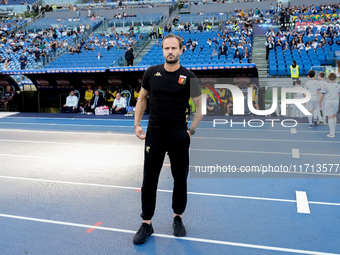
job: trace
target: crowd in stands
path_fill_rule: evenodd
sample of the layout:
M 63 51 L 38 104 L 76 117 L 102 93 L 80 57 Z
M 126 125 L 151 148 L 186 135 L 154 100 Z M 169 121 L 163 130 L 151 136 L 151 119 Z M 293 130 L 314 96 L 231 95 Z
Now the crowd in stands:
M 142 34 L 138 34 L 138 36 L 131 31 L 129 34 L 126 31 L 125 35 L 122 31 L 120 34 L 116 32 L 113 34 L 109 34 L 107 31 L 105 34 L 103 33 L 99 36 L 93 36 L 91 33 L 86 41 L 82 40 L 77 46 L 69 46 L 69 54 L 77 53 L 81 53 L 82 50 L 89 51 L 93 51 L 97 48 L 102 48 L 106 49 L 110 52 L 110 49 L 115 49 L 119 50 L 121 49 L 125 50 L 129 47 L 133 47 L 137 43 L 138 39 L 143 39 Z
M 18 30 L 18 32 L 9 34 L 9 36 L 2 36 L 0 46 L 0 63 L 3 63 L 4 70 L 19 69 L 17 63 L 19 60 L 20 64 L 20 69 L 25 69 L 28 62 L 32 63 L 37 62 L 41 59 L 45 60 L 46 55 L 55 54 L 58 49 L 68 47 L 74 40 L 77 36 L 76 28 L 72 31 L 66 31 L 61 27 L 58 29 L 51 27 L 47 30 L 39 31 L 38 33 Z
M 185 24 L 183 29 L 179 29 L 179 31 L 174 31 L 171 29 L 172 25 L 159 26 L 158 29 L 156 25 L 150 26 L 150 31 L 149 35 L 153 38 L 160 38 L 157 42 L 143 58 L 139 64 L 143 65 L 156 64 L 164 61 L 160 59 L 161 53 L 161 40 L 169 33 L 173 33 L 179 36 L 183 46 L 182 49 L 183 53 L 182 56 L 183 64 L 195 64 L 203 62 L 207 63 L 250 63 L 252 56 L 252 48 L 253 32 L 251 28 L 247 27 L 243 29 L 239 28 L 236 22 L 233 26 L 227 21 L 221 28 L 220 32 L 213 31 L 207 26 L 206 30 L 203 30 L 203 26 L 199 26 L 196 30 L 192 30 L 189 24 Z
M 106 1 L 107 0 L 96 0 L 91 3 L 91 4 L 86 6 L 78 7 L 76 5 L 64 6 L 58 9 L 54 9 L 60 11 L 64 10 L 75 11 L 84 11 L 96 9 L 103 10 L 117 10 L 130 9 L 145 8 L 149 8 L 166 7 L 170 5 L 168 4 L 162 4 L 146 3 L 128 4 L 130 3 L 125 4 L 125 2 L 123 5 L 122 1 L 111 1 L 114 2 L 118 2 L 118 5 L 108 5 Z M 99 2 L 100 4 L 99 6 L 98 4 Z
M 14 28 L 24 24 L 26 21 L 21 18 L 16 19 L 18 20 L 6 20 L 2 19 L 0 22 L 0 35 L 5 35 L 9 33 Z

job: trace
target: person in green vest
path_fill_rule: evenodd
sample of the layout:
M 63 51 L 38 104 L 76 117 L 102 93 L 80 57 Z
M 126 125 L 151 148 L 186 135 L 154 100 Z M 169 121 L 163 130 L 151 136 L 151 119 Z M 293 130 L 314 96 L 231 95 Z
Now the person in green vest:
M 52 9 L 55 10 L 57 9 L 57 7 L 55 3 L 53 6 L 52 4 Z
M 293 80 L 293 85 L 295 85 L 296 81 L 299 77 L 299 67 L 294 59 L 292 62 L 292 65 L 290 67 L 291 77 Z
M 207 33 L 208 32 L 212 29 L 210 23 L 207 23 L 206 28 Z
M 159 26 L 158 31 L 158 38 L 162 38 L 163 32 L 162 26 Z

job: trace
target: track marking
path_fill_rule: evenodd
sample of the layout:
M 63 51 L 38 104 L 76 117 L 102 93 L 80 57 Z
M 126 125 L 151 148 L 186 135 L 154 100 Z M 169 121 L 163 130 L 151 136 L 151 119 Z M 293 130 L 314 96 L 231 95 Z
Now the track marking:
M 44 179 L 40 179 L 21 177 L 4 176 L 0 176 L 0 178 L 17 180 L 32 181 L 40 182 L 55 183 L 73 185 L 87 186 L 98 187 L 110 188 L 125 189 L 135 190 L 141 189 L 137 187 L 123 186 L 113 185 L 101 184 L 85 183 L 65 181 L 49 180 Z M 191 195 L 206 196 L 216 197 L 235 198 L 244 199 L 257 200 L 270 201 L 283 202 L 287 202 L 296 203 L 296 200 L 270 198 L 260 197 L 240 196 L 234 195 L 218 194 L 210 193 L 190 192 L 186 192 Z M 310 204 L 329 205 L 336 206 L 340 206 L 340 203 L 318 202 L 309 201 Z M 158 192 L 170 193 L 174 192 L 171 190 L 157 189 Z
M 56 131 L 38 130 L 30 130 L 12 129 L 0 129 L 0 131 L 11 132 L 33 133 L 40 133 L 38 134 L 45 133 L 51 134 L 49 133 L 58 134 L 63 134 L 80 135 L 82 136 L 87 134 L 90 135 L 97 135 L 104 136 L 108 135 L 115 136 L 137 136 L 134 134 L 130 134 L 115 132 L 116 133 L 106 132 L 91 132 L 73 131 Z
M 92 146 L 90 147 L 97 146 L 110 146 L 114 147 L 117 146 L 121 147 L 121 145 L 116 145 L 113 143 L 112 142 L 108 143 L 104 144 L 106 143 L 86 143 L 68 142 L 70 143 L 64 142 L 60 142 L 42 141 L 22 140 L 14 140 L 0 139 L 0 142 L 8 142 L 13 143 L 11 142 L 22 143 L 29 143 L 42 144 L 46 144 L 65 145 L 70 145 L 74 146 L 81 145 Z M 144 147 L 144 145 L 124 145 L 124 148 L 129 147 Z
M 309 206 L 306 192 L 302 191 L 296 191 L 297 210 L 298 213 L 310 214 L 310 210 Z
M 244 153 L 263 154 L 269 154 L 286 155 L 292 155 L 292 153 L 288 152 L 280 152 L 262 151 L 253 151 L 235 150 L 227 150 L 209 149 L 190 149 L 196 151 L 200 151 L 219 152 L 223 152 L 240 153 Z M 300 155 L 313 156 L 319 156 L 336 157 L 340 157 L 340 155 L 338 154 L 323 154 L 305 153 L 300 153 Z
M 245 138 L 239 137 L 241 138 L 231 137 L 208 137 L 206 136 L 201 139 L 221 140 L 227 140 L 246 141 L 250 141 L 273 142 L 296 142 L 317 143 L 340 143 L 340 141 L 314 140 L 299 140 L 293 139 L 295 140 L 279 139 L 268 139 L 262 138 L 264 139 L 254 138 Z M 193 139 L 198 139 L 198 137 L 193 137 Z
M 91 228 L 87 230 L 86 233 L 91 233 L 94 229 L 95 231 L 95 228 Z M 93 226 L 98 226 L 102 224 L 102 222 L 98 222 Z
M 299 149 L 292 149 L 292 158 L 300 158 L 300 156 Z
M 296 128 L 291 128 L 291 134 L 297 134 L 297 132 Z
M 179 238 L 172 235 L 154 233 L 152 236 L 157 237 L 164 238 L 181 240 L 197 242 L 204 243 L 214 244 L 247 248 L 276 251 L 287 252 L 297 254 L 320 255 L 339 255 L 339 254 L 323 252 L 297 249 L 279 247 L 260 245 L 243 243 L 217 240 L 200 238 L 190 237 L 183 237 Z M 136 234 L 136 231 L 131 230 L 114 228 L 97 226 L 91 226 L 91 225 L 75 223 L 60 221 L 51 220 L 20 216 L 4 214 L 0 214 L 0 217 L 13 219 L 30 221 L 46 223 L 51 224 L 69 226 L 83 228 L 91 228 L 108 231 L 132 234 Z
M 47 126 L 52 126 L 50 125 L 57 126 L 64 126 L 87 127 L 106 127 L 127 128 L 134 128 L 134 126 L 133 125 L 129 126 L 125 126 L 109 125 L 98 125 L 80 124 L 73 124 L 51 123 L 27 123 L 9 122 L 0 122 L 0 124 L 9 124 L 26 125 L 30 125 Z M 146 128 L 146 126 L 143 126 L 143 128 Z

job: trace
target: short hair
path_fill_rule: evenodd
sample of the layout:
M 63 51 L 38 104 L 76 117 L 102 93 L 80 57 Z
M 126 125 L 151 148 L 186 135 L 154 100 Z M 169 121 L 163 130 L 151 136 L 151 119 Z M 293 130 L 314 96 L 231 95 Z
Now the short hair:
M 298 79 L 296 80 L 296 84 L 297 84 L 301 85 L 301 81 L 302 80 Z
M 181 50 L 183 46 L 183 45 L 179 37 L 180 36 L 177 36 L 173 34 L 170 34 L 166 35 L 162 41 L 161 46 L 163 50 L 164 41 L 169 38 L 176 38 L 178 41 L 179 45 L 179 49 Z
M 331 81 L 335 81 L 337 77 L 337 76 L 334 72 L 330 72 L 328 76 L 328 79 Z
M 324 78 L 325 77 L 325 73 L 323 72 L 319 72 L 318 76 L 321 78 Z
M 313 70 L 309 70 L 308 75 L 310 78 L 316 77 L 315 76 L 315 71 Z
M 296 63 L 297 65 L 296 60 L 294 60 L 292 61 L 293 65 L 296 65 Z

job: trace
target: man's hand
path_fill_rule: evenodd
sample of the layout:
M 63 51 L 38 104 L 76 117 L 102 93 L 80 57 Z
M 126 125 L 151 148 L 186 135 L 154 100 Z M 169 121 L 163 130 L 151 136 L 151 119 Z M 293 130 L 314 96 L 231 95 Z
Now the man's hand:
M 135 133 L 137 137 L 141 140 L 143 140 L 147 137 L 146 136 L 145 132 L 144 132 L 142 127 L 141 126 L 137 126 L 135 129 Z
M 67 107 L 66 103 L 63 107 Z
M 113 109 L 116 111 L 119 111 L 119 109 L 117 108 Z
M 191 139 L 191 135 L 189 130 L 187 130 L 187 132 L 189 136 L 190 140 Z

